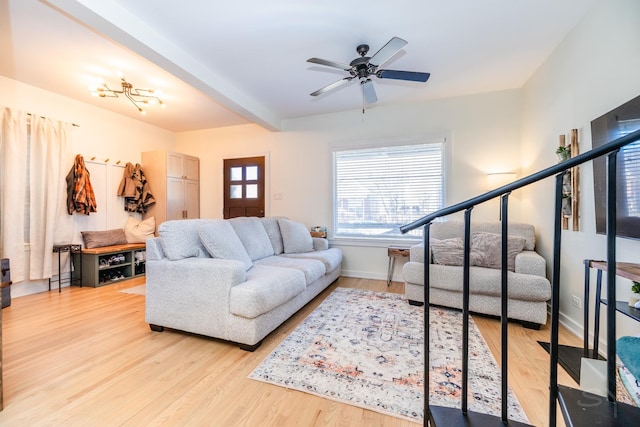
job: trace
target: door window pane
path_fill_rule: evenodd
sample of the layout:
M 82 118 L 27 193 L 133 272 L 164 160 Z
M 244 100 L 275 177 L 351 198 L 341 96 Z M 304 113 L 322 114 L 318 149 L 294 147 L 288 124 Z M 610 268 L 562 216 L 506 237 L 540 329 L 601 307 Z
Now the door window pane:
M 246 198 L 254 199 L 258 197 L 258 185 L 256 184 L 250 184 L 246 186 Z
M 230 171 L 230 177 L 231 181 L 241 181 L 242 179 L 242 167 L 232 167 Z
M 242 197 L 242 185 L 231 185 L 230 188 L 230 198 L 233 199 L 241 199 Z
M 258 178 L 258 166 L 247 166 L 245 170 L 246 170 L 246 180 L 257 180 Z

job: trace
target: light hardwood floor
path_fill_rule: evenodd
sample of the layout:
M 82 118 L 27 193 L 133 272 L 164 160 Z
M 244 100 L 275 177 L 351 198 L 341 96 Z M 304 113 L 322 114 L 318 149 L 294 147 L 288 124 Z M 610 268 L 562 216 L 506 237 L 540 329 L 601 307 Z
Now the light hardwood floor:
M 144 297 L 118 291 L 144 282 L 143 278 L 97 288 L 75 287 L 17 298 L 3 312 L 4 399 L 5 409 L 0 414 L 0 426 L 275 426 L 413 426 L 417 424 L 307 394 L 247 379 L 248 374 L 337 286 L 403 293 L 403 283 L 394 282 L 387 288 L 385 281 L 341 278 L 266 338 L 262 346 L 253 353 L 242 351 L 236 346 L 217 340 L 168 330 L 162 333 L 151 332 L 144 320 Z M 548 355 L 535 341 L 550 339 L 548 326 L 539 331 L 524 329 L 518 324 L 509 324 L 509 358 L 510 383 L 534 426 L 548 426 Z M 500 331 L 498 320 L 475 316 L 475 320 L 491 349 L 499 361 Z M 561 343 L 580 346 L 581 340 L 561 328 Z M 576 386 L 572 380 L 560 369 L 560 383 Z

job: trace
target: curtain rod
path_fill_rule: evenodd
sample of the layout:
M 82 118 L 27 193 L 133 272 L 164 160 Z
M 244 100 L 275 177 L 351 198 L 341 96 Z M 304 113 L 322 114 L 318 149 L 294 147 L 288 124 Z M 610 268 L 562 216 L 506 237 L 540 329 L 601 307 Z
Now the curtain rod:
M 70 123 L 72 124 L 72 126 L 76 127 L 80 127 L 80 125 L 74 123 Z M 33 116 L 33 114 L 31 113 L 27 113 L 28 116 Z M 45 119 L 47 118 L 44 116 L 40 116 L 40 118 Z

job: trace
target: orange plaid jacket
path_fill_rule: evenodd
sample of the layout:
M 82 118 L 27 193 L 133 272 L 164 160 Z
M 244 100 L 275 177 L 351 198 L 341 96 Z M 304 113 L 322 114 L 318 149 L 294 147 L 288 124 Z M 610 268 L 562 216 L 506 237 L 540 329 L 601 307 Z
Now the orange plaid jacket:
M 66 177 L 67 189 L 67 212 L 71 215 L 75 212 L 88 215 L 92 212 L 97 212 L 97 205 L 93 188 L 90 181 L 90 174 L 85 166 L 83 157 L 79 153 L 75 158 L 74 164 Z

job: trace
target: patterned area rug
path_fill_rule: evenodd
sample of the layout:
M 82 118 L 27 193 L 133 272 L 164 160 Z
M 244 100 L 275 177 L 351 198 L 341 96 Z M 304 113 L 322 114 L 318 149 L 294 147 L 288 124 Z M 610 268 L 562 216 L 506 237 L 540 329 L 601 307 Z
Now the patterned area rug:
M 337 288 L 334 292 L 291 333 L 249 376 L 249 378 L 301 391 L 405 419 L 423 423 L 423 307 L 410 306 L 401 295 L 355 289 Z M 458 311 L 431 307 L 431 367 L 430 404 L 460 408 L 462 314 Z M 472 319 L 470 325 L 470 339 L 469 410 L 500 416 L 500 372 L 494 359 Z M 522 422 L 529 422 L 514 394 L 509 390 L 509 418 Z

